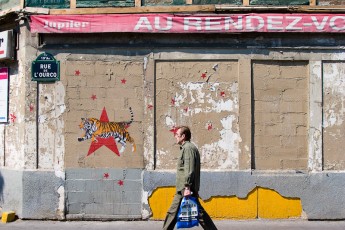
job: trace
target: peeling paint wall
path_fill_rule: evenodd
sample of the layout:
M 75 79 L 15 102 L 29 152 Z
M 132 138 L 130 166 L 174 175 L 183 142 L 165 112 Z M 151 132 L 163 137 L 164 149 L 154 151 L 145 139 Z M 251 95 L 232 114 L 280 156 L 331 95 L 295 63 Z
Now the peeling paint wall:
M 59 122 L 59 118 L 54 111 L 57 105 L 63 104 L 63 92 L 59 91 L 59 85 L 51 84 L 48 90 L 43 87 L 43 91 L 36 91 L 40 88 L 36 82 L 31 81 L 31 63 L 38 56 L 37 45 L 38 37 L 30 33 L 25 25 L 20 28 L 17 55 L 17 62 L 8 65 L 10 70 L 9 87 L 9 122 L 1 125 L 2 134 L 0 143 L 1 153 L 0 186 L 0 203 L 2 211 L 14 210 L 19 218 L 44 219 L 64 219 L 64 205 L 60 205 L 63 198 L 63 182 L 64 178 L 63 159 L 60 166 L 54 162 L 54 156 L 59 155 L 62 160 L 64 152 L 63 133 L 64 125 L 54 125 Z M 37 107 L 41 113 L 47 113 L 51 116 L 42 123 L 44 130 L 40 131 L 43 138 L 40 146 L 37 135 L 37 130 L 39 126 L 36 121 L 37 113 Z M 36 99 L 39 92 L 53 99 L 50 104 L 38 103 Z M 38 151 L 37 146 L 42 147 L 41 152 Z M 44 126 L 48 119 L 51 123 Z M 18 22 L 22 25 L 23 21 Z
M 38 119 L 39 135 L 39 156 L 38 167 L 44 169 L 55 169 L 58 171 L 63 171 L 64 167 L 64 151 L 65 147 L 64 138 L 64 126 L 63 115 L 66 109 L 65 102 L 65 88 L 61 82 L 57 82 L 54 84 L 40 84 L 39 89 L 39 115 Z
M 205 83 L 200 79 L 207 78 L 207 74 L 193 70 L 198 63 L 203 66 L 213 66 L 217 63 L 228 63 L 223 59 L 229 59 L 235 67 L 233 81 L 236 82 L 236 89 L 233 94 L 236 102 L 244 106 L 230 111 L 235 112 L 238 137 L 237 143 L 230 141 L 232 147 L 236 147 L 238 161 L 230 169 L 256 169 L 259 173 L 249 173 L 232 171 L 219 175 L 215 171 L 228 169 L 216 164 L 207 164 L 220 153 L 214 147 L 212 152 L 200 151 L 206 163 L 202 165 L 202 186 L 200 194 L 209 211 L 217 210 L 217 199 L 231 199 L 232 195 L 242 199 L 247 197 L 254 185 L 265 188 L 269 191 L 274 191 L 279 195 L 263 192 L 262 198 L 267 205 L 260 205 L 260 210 L 256 215 L 262 218 L 282 218 L 335 219 L 342 218 L 343 212 L 338 204 L 326 211 L 316 208 L 321 205 L 313 199 L 315 188 L 326 182 L 327 186 L 322 188 L 323 197 L 327 197 L 321 206 L 326 206 L 338 192 L 331 188 L 336 179 L 341 179 L 344 173 L 334 174 L 322 173 L 320 165 L 328 157 L 322 158 L 322 141 L 321 127 L 322 109 L 321 105 L 322 83 L 321 61 L 308 61 L 311 56 L 289 52 L 272 53 L 268 54 L 275 59 L 281 55 L 280 60 L 261 60 L 261 55 L 246 56 L 252 60 L 237 59 L 237 55 L 215 55 L 222 61 L 207 61 L 210 55 L 178 53 L 156 55 L 156 122 L 157 134 L 156 138 L 157 170 L 145 172 L 143 184 L 148 203 L 143 201 L 143 208 L 145 213 L 154 217 L 158 213 L 164 216 L 165 211 L 155 205 L 157 201 L 149 202 L 157 188 L 168 194 L 168 186 L 174 186 L 174 173 L 170 174 L 162 169 L 174 169 L 179 147 L 174 144 L 172 135 L 176 126 L 185 123 L 197 128 L 193 138 L 197 139 L 198 132 L 202 132 L 210 126 L 193 123 L 194 116 L 201 114 L 206 116 L 208 120 L 216 117 L 221 120 L 216 114 L 209 113 L 205 100 L 208 88 L 204 87 Z M 242 214 L 222 212 L 212 215 L 216 218 L 243 218 Z M 209 139 L 217 143 L 217 139 L 220 135 L 209 135 L 203 133 L 201 139 Z M 285 209 L 272 208 L 280 202 L 288 204 Z M 198 110 L 189 106 L 196 102 L 204 106 Z M 338 59 L 337 55 L 324 54 L 323 58 Z M 187 110 L 195 115 L 191 118 L 186 115 Z M 344 200 L 341 196 L 336 199 L 343 205 Z M 188 61 L 176 61 L 176 56 Z M 157 175 L 157 178 L 145 177 L 152 174 Z M 199 149 L 203 149 L 201 144 L 195 141 Z M 249 156 L 242 156 L 247 152 L 252 152 Z M 260 170 L 270 170 L 264 173 L 260 174 Z M 245 109 L 249 104 L 253 110 Z M 248 207 L 257 210 L 255 205 Z M 237 205 L 231 203 L 230 209 Z M 342 162 L 339 157 L 335 162 Z M 189 63 L 185 67 L 180 64 Z M 226 108 L 234 108 L 228 104 Z M 251 131 L 248 137 L 247 129 Z M 229 135 L 226 140 L 232 140 Z
M 10 123 L 6 126 L 5 131 L 5 137 L 6 141 L 5 150 L 5 160 L 4 165 L 11 168 L 19 169 L 24 166 L 24 158 L 23 154 L 25 146 L 23 141 L 25 133 L 25 125 L 24 121 L 25 111 L 24 105 L 20 102 L 24 99 L 23 90 L 25 93 L 25 89 L 24 78 L 22 74 L 21 76 L 17 73 L 15 74 L 10 74 L 10 87 L 9 91 L 11 103 L 9 105 L 9 119 Z M 30 137 L 34 138 L 36 134 L 32 133 L 33 135 Z
M 156 79 L 157 83 L 156 90 L 157 143 L 157 169 L 171 169 L 175 168 L 176 164 L 175 160 L 179 154 L 178 149 L 174 144 L 175 140 L 173 137 L 175 127 L 182 125 L 187 125 L 191 127 L 192 131 L 192 140 L 199 148 L 201 155 L 201 164 L 204 169 L 238 169 L 238 143 L 240 138 L 238 128 L 238 63 L 230 61 L 226 62 L 222 61 L 169 61 L 156 63 Z
M 25 218 L 74 219 L 146 219 L 155 216 L 157 207 L 150 202 L 155 192 L 175 185 L 174 170 L 179 149 L 173 137 L 177 125 L 189 125 L 192 129 L 192 140 L 200 150 L 202 162 L 202 171 L 200 196 L 208 210 L 216 211 L 222 202 L 233 208 L 248 197 L 252 202 L 246 203 L 240 213 L 228 213 L 227 208 L 215 214 L 217 218 L 248 217 L 243 215 L 248 210 L 254 210 L 252 217 L 258 216 L 286 218 L 292 217 L 314 219 L 345 219 L 344 163 L 341 151 L 343 136 L 343 88 L 342 76 L 345 68 L 342 62 L 344 55 L 338 45 L 344 43 L 344 39 L 336 34 L 329 43 L 327 34 L 311 39 L 312 48 L 301 50 L 292 48 L 291 44 L 299 43 L 305 46 L 306 36 L 293 34 L 287 38 L 276 35 L 239 35 L 235 38 L 225 35 L 211 38 L 209 34 L 199 40 L 199 35 L 171 35 L 177 40 L 169 39 L 163 35 L 136 35 L 104 34 L 104 43 L 100 44 L 102 35 L 82 35 L 77 38 L 66 35 L 42 36 L 44 46 L 37 49 L 38 37 L 23 28 L 19 65 L 11 67 L 10 98 L 11 123 L 0 126 L 0 160 L 2 164 L 0 179 L 4 180 L 3 194 L 5 199 L 1 207 L 15 207 L 20 216 Z M 61 81 L 45 84 L 30 81 L 30 64 L 43 51 L 52 53 L 61 64 Z M 121 129 L 121 132 L 110 131 L 95 134 L 81 118 L 93 118 Z M 289 209 L 278 210 L 271 206 L 276 202 L 289 206 L 292 199 L 297 212 L 292 215 Z M 260 215 L 257 211 L 259 192 L 265 199 L 261 200 Z M 126 135 L 126 147 L 121 139 L 119 134 Z M 12 181 L 20 182 L 17 187 L 10 186 Z M 159 208 L 158 212 L 163 216 L 165 211 Z M 164 197 L 165 203 L 169 204 L 169 197 Z M 318 49 L 321 44 L 329 48 Z M 259 43 L 264 40 L 267 47 Z M 137 149 L 131 148 L 134 142 Z
M 342 147 L 341 147 L 344 141 L 345 131 L 345 118 L 344 114 L 345 110 L 345 63 L 340 62 L 330 63 L 325 62 L 323 65 L 323 77 L 324 89 L 323 94 L 324 100 L 323 121 L 324 161 L 324 170 L 345 170 L 345 159 Z

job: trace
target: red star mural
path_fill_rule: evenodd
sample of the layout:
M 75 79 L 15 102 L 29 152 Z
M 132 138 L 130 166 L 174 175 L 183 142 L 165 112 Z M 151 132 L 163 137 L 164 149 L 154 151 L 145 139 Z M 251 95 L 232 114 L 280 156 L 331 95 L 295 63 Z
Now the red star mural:
M 123 186 L 124 182 L 121 180 L 119 180 L 118 183 L 119 186 Z
M 91 99 L 93 100 L 97 99 L 97 96 L 94 94 L 92 94 Z
M 10 118 L 12 123 L 14 123 L 16 119 L 16 116 L 14 114 L 10 114 Z
M 220 91 L 220 96 L 225 97 L 225 92 L 223 90 L 221 93 Z
M 173 126 L 174 127 L 170 130 L 168 131 L 173 132 L 174 136 L 175 135 L 178 129 L 177 127 Z
M 171 100 L 171 104 L 174 105 L 175 105 L 176 100 L 173 98 Z
M 104 173 L 104 176 L 102 176 L 106 179 L 110 178 L 109 177 L 109 174 L 108 173 Z
M 79 76 L 80 75 L 80 71 L 78 70 L 76 70 L 75 73 L 76 76 Z
M 87 156 L 91 155 L 93 153 L 98 149 L 104 145 L 105 146 L 111 150 L 113 152 L 119 156 L 120 156 L 119 150 L 118 149 L 114 138 L 113 137 L 105 138 L 100 138 L 96 137 L 96 141 L 92 142 L 89 149 Z M 106 110 L 104 107 L 101 116 L 99 120 L 102 122 L 109 122 L 109 121 Z
M 30 112 L 33 112 L 34 108 L 34 107 L 31 103 L 29 107 L 30 108 Z
M 201 77 L 204 79 L 206 78 L 206 73 L 202 73 Z
M 122 84 L 126 84 L 127 79 L 126 81 L 126 79 L 122 79 L 121 82 Z
M 213 128 L 212 125 L 213 124 L 208 124 L 208 125 L 207 129 L 210 130 Z

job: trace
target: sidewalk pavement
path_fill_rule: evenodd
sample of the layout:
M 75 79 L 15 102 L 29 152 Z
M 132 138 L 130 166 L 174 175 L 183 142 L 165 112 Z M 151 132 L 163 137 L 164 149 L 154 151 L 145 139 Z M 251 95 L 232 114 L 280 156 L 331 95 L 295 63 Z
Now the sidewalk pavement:
M 0 229 L 23 230 L 21 229 L 32 230 L 60 230 L 64 229 L 75 230 L 110 230 L 108 229 L 115 230 L 158 230 L 162 228 L 163 222 L 161 221 L 105 221 L 107 222 L 99 221 L 51 221 L 29 220 L 18 220 L 8 223 L 0 223 Z M 289 230 L 293 229 L 300 230 L 345 230 L 345 220 L 337 221 L 312 221 L 297 219 L 293 219 L 291 220 L 219 220 L 214 222 L 219 230 Z M 201 230 L 201 226 L 192 228 L 190 230 Z

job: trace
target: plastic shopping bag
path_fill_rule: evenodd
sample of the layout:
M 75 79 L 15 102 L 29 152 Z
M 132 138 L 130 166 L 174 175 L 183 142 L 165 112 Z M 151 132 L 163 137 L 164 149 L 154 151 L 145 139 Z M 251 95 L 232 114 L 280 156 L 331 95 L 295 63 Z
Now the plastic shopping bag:
M 199 224 L 199 222 L 198 218 L 199 212 L 197 204 L 197 198 L 193 197 L 189 196 L 191 197 L 185 197 L 182 199 L 177 218 L 177 228 L 189 228 L 200 225 Z

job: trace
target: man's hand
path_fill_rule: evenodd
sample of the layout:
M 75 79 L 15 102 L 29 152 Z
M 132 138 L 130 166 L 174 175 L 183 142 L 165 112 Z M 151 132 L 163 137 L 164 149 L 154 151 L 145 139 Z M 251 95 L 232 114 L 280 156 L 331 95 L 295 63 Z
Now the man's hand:
M 193 193 L 191 192 L 189 187 L 185 187 L 183 196 L 186 197 L 187 196 L 189 196 Z

